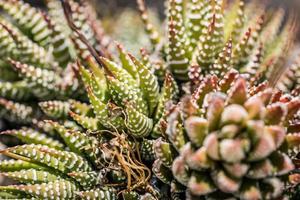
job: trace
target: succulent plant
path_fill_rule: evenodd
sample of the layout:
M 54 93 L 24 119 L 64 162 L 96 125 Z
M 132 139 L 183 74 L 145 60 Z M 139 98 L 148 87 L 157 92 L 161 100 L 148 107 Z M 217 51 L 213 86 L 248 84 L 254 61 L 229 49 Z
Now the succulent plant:
M 297 74 L 299 65 L 284 68 L 286 59 L 292 46 L 296 24 L 293 18 L 288 18 L 287 23 L 283 23 L 284 13 L 281 9 L 269 12 L 257 4 L 246 5 L 240 0 L 228 6 L 221 0 L 167 0 L 167 39 L 161 38 L 150 21 L 143 0 L 137 0 L 143 22 L 153 48 L 148 50 L 142 48 L 139 58 L 127 52 L 121 44 L 115 43 L 117 54 L 111 50 L 111 40 L 105 34 L 91 6 L 86 2 L 47 0 L 48 12 L 42 12 L 21 1 L 0 1 L 0 7 L 5 14 L 0 19 L 0 44 L 3 50 L 1 66 L 2 74 L 0 85 L 0 115 L 12 122 L 15 129 L 2 132 L 1 136 L 6 135 L 15 136 L 26 144 L 2 149 L 0 153 L 14 159 L 0 162 L 0 170 L 2 175 L 15 179 L 22 184 L 0 186 L 0 197 L 7 199 L 31 198 L 36 199 L 179 199 L 219 198 L 262 199 L 273 199 L 282 195 L 288 184 L 299 184 L 298 176 L 293 169 L 300 167 L 298 158 L 299 148 L 299 119 L 297 115 L 300 105 Z M 17 122 L 25 126 L 20 129 Z M 178 98 L 183 100 L 177 105 Z
M 144 0 L 138 0 L 139 8 L 145 28 L 153 47 L 151 54 L 153 54 L 152 59 L 171 70 L 177 80 L 188 80 L 188 71 L 193 76 L 204 76 L 210 74 L 215 74 L 221 77 L 231 66 L 241 72 L 245 73 L 265 79 L 273 78 L 272 82 L 276 82 L 278 76 L 271 76 L 274 73 L 279 76 L 278 72 L 287 56 L 291 45 L 295 36 L 295 20 L 291 17 L 288 23 L 283 24 L 283 20 L 285 15 L 283 9 L 268 11 L 262 6 L 252 2 L 247 4 L 242 0 L 237 0 L 232 3 L 227 5 L 224 0 L 198 0 L 192 1 L 178 0 L 171 0 L 165 1 L 167 5 L 166 16 L 166 38 L 162 37 L 159 33 L 164 31 L 158 31 L 149 18 L 147 12 Z
M 8 130 L 1 133 L 1 136 L 5 135 L 14 136 L 26 144 L 12 147 L 1 150 L 1 154 L 14 159 L 0 161 L 0 167 L 1 175 L 16 180 L 22 184 L 15 185 L 0 186 L 0 195 L 1 199 L 20 199 L 24 198 L 41 199 L 128 199 L 136 198 L 141 199 L 145 196 L 150 199 L 154 199 L 159 195 L 156 189 L 150 184 L 151 170 L 143 164 L 139 154 L 139 144 L 136 139 L 127 134 L 122 129 L 106 128 L 98 120 L 99 111 L 97 105 L 93 111 L 92 106 L 76 101 L 67 102 L 57 101 L 48 101 L 40 103 L 40 105 L 47 116 L 53 120 L 34 120 L 34 127 L 24 127 L 20 129 Z M 66 117 L 70 117 L 69 124 L 60 124 L 54 120 L 63 122 Z M 92 101 L 102 103 L 97 98 L 93 96 Z M 70 118 L 74 119 L 73 123 Z M 113 119 L 106 119 L 113 121 Z
M 234 72 L 230 72 L 222 79 L 218 79 L 214 76 L 207 77 L 201 84 L 192 97 L 185 97 L 180 104 L 176 105 L 169 111 L 167 128 L 163 137 L 156 140 L 154 147 L 156 158 L 152 171 L 164 182 L 170 184 L 174 193 L 186 192 L 187 198 L 194 199 L 207 195 L 217 199 L 234 196 L 240 199 L 274 199 L 279 197 L 282 193 L 289 174 L 295 167 L 291 159 L 293 154 L 297 154 L 299 145 L 296 141 L 299 135 L 289 131 L 292 126 L 292 122 L 300 107 L 300 101 L 298 97 L 291 97 L 287 98 L 265 84 L 261 84 L 257 86 L 251 86 L 242 75 L 236 74 L 232 76 Z
M 115 194 L 126 189 L 133 192 L 136 188 L 146 188 L 141 193 L 121 192 L 126 199 L 135 196 L 141 198 L 149 198 L 157 195 L 155 191 L 150 192 L 152 187 L 149 183 L 152 172 L 141 163 L 137 150 L 142 139 L 150 134 L 154 125 L 163 116 L 165 103 L 175 98 L 178 92 L 177 84 L 170 74 L 167 74 L 161 93 L 158 81 L 146 59 L 142 62 L 126 52 L 120 45 L 116 45 L 120 55 L 121 65 L 106 58 L 95 56 L 96 47 L 88 36 L 80 33 L 85 31 L 78 28 L 76 9 L 71 7 L 78 4 L 65 4 L 66 19 L 71 28 L 74 24 L 77 32 L 69 33 L 80 59 L 77 64 L 72 64 L 72 70 L 82 78 L 78 79 L 78 87 L 72 87 L 78 96 L 81 82 L 86 88 L 90 105 L 71 99 L 73 97 L 54 85 L 42 83 L 38 90 L 44 90 L 43 86 L 50 87 L 67 96 L 61 98 L 52 92 L 48 92 L 49 96 L 43 96 L 38 98 L 39 113 L 32 106 L 28 106 L 3 99 L 6 109 L 13 114 L 4 116 L 13 122 L 20 121 L 33 126 L 9 131 L 4 131 L 2 135 L 15 136 L 28 145 L 17 146 L 6 149 L 0 152 L 15 159 L 12 163 L 27 162 L 11 170 L 7 166 L 7 161 L 3 161 L 3 170 L 7 169 L 3 175 L 16 179 L 25 184 L 1 187 L 3 198 L 10 198 L 26 197 L 50 199 L 55 187 L 68 187 L 72 189 L 67 193 L 58 193 L 52 198 L 61 199 L 74 199 L 78 194 L 82 198 L 90 198 L 94 195 L 104 194 L 116 198 Z M 32 71 L 41 69 L 16 61 L 10 60 L 15 67 Z M 47 174 L 45 178 L 37 181 L 31 179 L 26 182 L 26 178 L 37 174 Z M 41 83 L 34 75 L 28 74 L 29 82 Z M 117 192 L 113 193 L 105 189 L 107 185 L 114 185 Z M 103 169 L 108 181 L 103 185 L 98 181 L 104 181 L 105 177 L 101 177 Z M 49 74 L 37 72 L 38 75 L 43 74 L 42 79 L 48 80 Z M 75 160 L 79 160 L 78 165 L 70 165 L 71 169 L 67 166 Z M 82 163 L 90 168 L 80 169 Z M 55 160 L 49 163 L 42 158 Z M 14 6 L 15 2 L 10 2 L 9 6 Z M 48 119 L 59 121 L 62 125 Z M 99 54 L 103 55 L 103 51 L 99 49 Z M 89 177 L 94 180 L 82 180 Z M 21 5 L 28 8 L 28 4 Z M 70 83 L 76 83 L 73 79 Z M 148 144 L 145 140 L 143 145 Z M 56 76 L 56 72 L 51 73 Z
M 103 183 L 105 174 L 100 170 L 95 172 L 95 159 L 96 155 L 100 159 L 100 152 L 97 152 L 97 140 L 82 133 L 65 129 L 51 121 L 51 124 L 62 137 L 67 145 L 66 147 L 63 143 L 37 131 L 28 128 L 19 130 L 13 130 L 4 132 L 1 134 L 9 134 L 17 137 L 28 144 L 13 147 L 1 150 L 2 154 L 15 159 L 13 160 L 4 160 L 0 162 L 1 175 L 17 180 L 23 184 L 4 186 L 0 186 L 0 195 L 1 199 L 73 199 L 77 196 L 83 199 L 92 199 L 98 196 L 102 199 L 116 199 L 116 194 L 113 188 L 103 186 L 96 188 L 96 186 Z M 71 150 L 65 150 L 67 146 Z
M 76 47 L 80 44 L 69 27 L 65 18 L 61 2 L 56 0 L 47 0 L 46 3 L 48 12 L 39 10 L 22 1 L 8 0 L 0 0 L 1 15 L 0 20 L 1 45 L 0 84 L 0 111 L 3 118 L 13 122 L 15 124 L 28 124 L 34 119 L 42 117 L 37 105 L 39 101 L 51 100 L 86 99 L 80 81 L 76 75 L 73 66 L 76 59 L 82 58 L 82 49 Z M 86 3 L 78 3 L 70 1 L 71 8 L 77 28 L 82 32 L 94 47 L 100 50 L 107 47 L 101 42 L 104 37 L 100 26 L 95 27 L 95 24 L 100 25 L 94 17 L 92 12 L 89 12 L 89 5 Z

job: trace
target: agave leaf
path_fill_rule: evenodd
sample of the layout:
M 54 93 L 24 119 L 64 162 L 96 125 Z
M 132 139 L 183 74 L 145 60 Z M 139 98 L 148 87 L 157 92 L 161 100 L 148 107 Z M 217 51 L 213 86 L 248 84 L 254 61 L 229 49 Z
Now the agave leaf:
M 202 147 L 198 149 L 193 152 L 193 148 L 189 142 L 185 147 L 184 151 L 182 154 L 186 157 L 186 161 L 190 169 L 197 170 L 203 170 L 207 169 L 212 168 L 214 167 L 214 163 L 212 161 L 209 157 L 207 153 L 207 149 L 204 147 Z
M 233 193 L 238 191 L 241 185 L 241 181 L 238 179 L 234 179 L 230 177 L 223 171 L 217 171 L 213 173 L 212 177 L 214 182 L 218 187 L 220 190 L 226 193 Z
M 66 19 L 61 17 L 62 16 L 64 16 L 64 13 L 63 8 L 61 2 L 59 2 L 55 0 L 49 0 L 45 1 L 46 6 L 48 11 L 48 13 L 51 18 L 63 31 L 65 35 L 70 35 L 71 30 L 70 29 L 68 26 L 67 21 Z
M 155 124 L 151 133 L 151 137 L 154 138 L 158 138 L 164 135 L 165 135 L 166 128 L 167 124 L 167 121 L 166 120 L 169 113 L 170 108 L 171 110 L 170 106 L 172 106 L 172 102 L 167 102 L 165 106 L 165 110 L 162 116 L 156 124 Z
M 255 97 L 255 95 L 265 91 L 266 90 L 270 87 L 270 85 L 268 81 L 265 81 L 260 83 L 252 82 L 252 81 L 250 82 L 251 88 L 249 90 L 249 95 L 252 96 L 254 95 Z M 272 93 L 272 99 L 274 95 Z M 274 91 L 273 92 L 274 94 Z
M 17 48 L 17 44 L 15 42 L 13 37 L 12 36 L 10 31 L 8 30 L 12 29 L 13 26 L 4 19 L 0 17 L 0 23 L 3 24 L 0 29 L 1 37 L 1 44 L 0 42 L 1 48 L 1 56 L 12 56 L 14 52 Z M 7 67 L 6 59 L 1 58 L 1 68 Z
M 101 84 L 101 82 L 97 81 L 96 77 L 92 75 L 89 71 L 84 68 L 83 66 L 79 65 L 79 69 L 81 74 L 81 78 L 84 83 L 85 87 L 91 87 L 91 88 L 97 97 L 103 101 L 105 101 L 106 97 L 106 87 Z
M 249 77 L 251 81 L 251 82 L 258 81 L 257 79 L 259 78 L 261 63 L 264 55 L 264 49 L 265 47 L 263 43 L 261 42 L 258 46 L 255 51 L 251 57 L 249 62 L 248 63 L 241 71 L 245 72 Z
M 106 96 L 107 90 L 107 83 L 105 75 L 105 70 L 100 66 L 99 65 L 93 57 L 89 54 L 86 61 L 87 61 L 87 65 L 90 70 L 91 71 L 93 76 L 95 76 L 95 79 L 101 87 L 101 88 L 105 94 Z
M 89 19 L 89 14 L 92 14 L 87 12 L 87 7 L 78 3 L 79 2 L 71 1 L 69 3 L 71 12 L 71 16 L 73 21 L 76 26 L 77 29 L 82 33 L 89 43 L 89 44 L 95 48 L 96 48 L 96 44 L 97 42 L 93 28 L 92 28 L 90 23 L 88 23 L 90 18 Z M 77 34 L 73 34 L 73 38 L 79 47 L 84 48 L 78 51 L 85 51 L 87 50 L 85 45 L 83 44 L 82 43 Z
M 208 124 L 207 120 L 204 119 L 199 117 L 194 116 L 190 116 L 185 122 L 185 128 L 188 136 L 191 141 L 198 147 L 202 146 L 205 137 L 208 133 Z
M 300 108 L 300 99 L 298 98 L 296 98 L 292 100 L 287 104 L 287 115 L 285 119 L 285 122 L 288 123 L 288 121 L 292 119 L 298 112 Z
M 298 77 L 300 65 L 300 57 L 298 57 L 294 63 L 290 66 L 284 72 L 281 76 L 277 83 L 277 88 L 285 92 L 288 92 L 298 87 L 300 82 L 298 81 L 300 81 Z
M 178 156 L 174 161 L 172 165 L 172 171 L 173 175 L 178 182 L 185 186 L 188 186 L 189 178 L 190 180 L 190 175 L 191 175 L 188 167 L 185 163 L 184 158 L 182 156 Z
M 250 120 L 251 119 L 255 119 L 259 120 L 265 118 L 266 109 L 261 99 L 257 98 L 254 96 L 255 97 L 251 97 L 245 102 L 244 106 L 246 109 L 249 115 Z
M 153 64 L 150 59 L 150 56 L 146 49 L 142 48 L 140 50 L 141 60 L 143 65 L 152 73 L 156 72 L 155 71 L 155 68 L 154 68 Z M 158 78 L 157 75 L 156 77 Z
M 272 163 L 275 167 L 275 171 L 274 173 L 278 176 L 286 175 L 287 174 L 296 168 L 296 167 L 292 160 L 287 154 L 279 152 L 273 154 L 270 158 L 272 162 Z
M 276 145 L 275 140 L 270 132 L 267 132 L 261 136 L 251 152 L 248 156 L 248 160 L 251 161 L 258 161 L 263 159 L 270 155 L 272 152 L 276 150 Z
M 268 106 L 266 110 L 265 122 L 268 124 L 280 124 L 285 120 L 287 113 L 287 106 L 285 104 L 278 102 L 279 103 L 275 103 Z
M 265 106 L 269 105 L 272 100 L 273 96 L 274 98 L 273 94 L 274 94 L 272 89 L 270 88 L 268 88 L 264 90 L 259 92 L 252 97 L 255 97 L 260 98 Z
M 180 114 L 181 114 L 178 107 L 176 107 L 170 114 L 168 120 L 168 124 L 166 132 L 167 136 L 169 140 L 172 144 L 175 149 L 179 152 L 180 152 L 181 148 L 183 148 L 186 143 L 187 143 L 188 139 L 184 131 L 184 128 L 182 124 L 182 119 Z
M 236 178 L 241 178 L 247 174 L 245 173 L 250 173 L 249 169 L 249 165 L 244 163 L 234 163 L 232 164 L 224 163 L 224 168 L 227 173 L 232 176 Z
M 258 199 L 262 198 L 261 188 L 260 190 L 258 183 L 254 181 L 246 181 L 248 182 L 244 182 L 241 187 L 241 191 L 239 195 L 240 198 L 243 199 Z
M 219 95 L 212 95 L 212 99 L 208 102 L 207 113 L 206 111 L 206 116 L 208 123 L 208 130 L 213 131 L 218 130 L 219 126 L 220 128 L 220 123 L 222 115 L 223 115 L 222 113 L 224 109 L 225 105 L 225 101 L 223 96 Z

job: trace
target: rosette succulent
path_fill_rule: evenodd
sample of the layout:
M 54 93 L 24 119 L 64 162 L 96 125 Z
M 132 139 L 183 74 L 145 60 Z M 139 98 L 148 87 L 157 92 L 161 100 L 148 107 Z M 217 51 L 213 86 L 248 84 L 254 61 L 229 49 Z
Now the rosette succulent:
M 186 193 L 186 198 L 195 199 L 206 196 L 216 199 L 235 197 L 239 199 L 276 199 L 282 195 L 289 174 L 295 167 L 291 158 L 292 154 L 297 154 L 299 145 L 296 141 L 299 135 L 291 131 L 292 124 L 300 107 L 300 101 L 298 97 L 286 96 L 271 88 L 265 83 L 256 86 L 250 85 L 243 76 L 231 71 L 222 79 L 217 79 L 214 75 L 203 80 L 193 96 L 184 98 L 182 102 L 172 108 L 169 112 L 165 134 L 155 142 L 154 147 L 156 158 L 152 171 L 164 182 L 170 184 L 173 193 Z
M 230 4 L 222 0 L 171 0 L 165 1 L 167 6 L 166 13 L 167 16 L 165 34 L 168 37 L 162 37 L 160 33 L 152 23 L 148 16 L 144 0 L 138 0 L 139 8 L 145 28 L 153 47 L 151 55 L 152 60 L 159 63 L 163 66 L 162 69 L 167 68 L 171 71 L 177 80 L 184 81 L 188 80 L 188 72 L 193 76 L 203 76 L 211 74 L 222 76 L 232 67 L 241 72 L 250 74 L 253 76 L 258 76 L 262 79 L 272 79 L 272 82 L 276 82 L 288 53 L 295 36 L 295 21 L 293 17 L 288 18 L 287 23 L 283 23 L 285 14 L 282 9 L 268 11 L 261 5 L 252 2 L 247 4 L 242 0 L 238 0 L 234 1 Z M 276 76 L 272 76 L 275 72 Z
M 96 49 L 78 26 L 76 12 L 73 12 L 72 4 L 66 2 L 64 9 L 68 25 L 75 26 L 76 31 L 70 36 L 74 43 L 80 59 L 77 64 L 72 65 L 73 74 L 79 74 L 78 85 L 74 90 L 80 89 L 80 84 L 85 85 L 88 97 L 78 98 L 82 100 L 89 99 L 91 105 L 70 99 L 71 95 L 61 98 L 50 92 L 51 97 L 41 97 L 38 104 L 41 110 L 40 115 L 43 117 L 28 117 L 33 113 L 38 113 L 31 107 L 24 107 L 21 111 L 22 105 L 3 99 L 11 110 L 16 110 L 16 116 L 22 116 L 26 123 L 34 126 L 3 132 L 1 136 L 6 135 L 15 136 L 28 145 L 24 145 L 8 148 L 0 152 L 5 155 L 13 158 L 17 161 L 3 161 L 3 175 L 20 181 L 23 185 L 1 186 L 1 198 L 27 198 L 64 199 L 85 198 L 116 199 L 121 193 L 124 199 L 137 198 L 153 198 L 159 194 L 150 184 L 151 172 L 146 166 L 142 164 L 139 155 L 139 145 L 142 138 L 148 136 L 152 130 L 154 125 L 153 117 L 157 121 L 162 117 L 165 102 L 174 99 L 178 91 L 176 83 L 170 74 L 167 74 L 162 91 L 151 67 L 147 65 L 147 56 L 144 52 L 142 61 L 127 53 L 121 46 L 117 45 L 120 55 L 121 65 L 106 58 L 99 57 Z M 21 69 L 27 69 L 34 74 L 27 74 L 30 80 L 43 86 L 48 85 L 34 76 L 42 76 L 42 80 L 52 80 L 48 73 L 40 73 L 39 69 L 17 61 L 9 60 L 13 65 Z M 52 85 L 51 88 L 63 93 L 57 85 Z M 64 124 L 61 125 L 48 119 L 58 121 Z M 108 187 L 114 185 L 114 192 Z M 104 56 L 103 51 L 99 49 L 99 53 Z M 94 180 L 83 180 L 89 177 Z M 15 5 L 13 1 L 10 6 Z M 58 100 L 49 100 L 54 98 Z
M 80 45 L 76 37 L 71 31 L 64 16 L 63 8 L 59 0 L 46 0 L 47 12 L 33 7 L 29 4 L 22 1 L 8 0 L 10 1 L 2 0 L 0 4 L 1 15 L 0 20 L 0 46 L 1 44 L 0 75 L 0 109 L 1 117 L 15 124 L 29 124 L 33 119 L 42 117 L 37 105 L 39 101 L 51 100 L 86 99 L 80 81 L 76 75 L 72 66 L 77 59 L 81 58 L 81 50 L 75 46 Z M 106 48 L 103 42 L 104 38 L 101 25 L 94 17 L 93 12 L 90 12 L 89 4 L 70 1 L 71 8 L 77 28 L 81 31 L 95 48 L 99 50 Z

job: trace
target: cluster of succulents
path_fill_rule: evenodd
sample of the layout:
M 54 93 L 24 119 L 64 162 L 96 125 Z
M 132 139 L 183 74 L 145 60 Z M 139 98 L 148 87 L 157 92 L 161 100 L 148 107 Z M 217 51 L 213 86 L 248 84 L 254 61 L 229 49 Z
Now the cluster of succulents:
M 293 46 L 296 23 L 292 16 L 286 18 L 283 10 L 268 11 L 257 3 L 245 4 L 244 0 L 238 0 L 228 5 L 222 0 L 166 0 L 166 38 L 162 37 L 163 30 L 157 30 L 152 23 L 143 0 L 137 0 L 138 9 L 152 48 L 141 48 L 139 56 L 127 52 L 124 47 L 107 36 L 91 5 L 86 1 L 64 0 L 46 0 L 47 11 L 41 11 L 22 1 L 0 0 L 0 40 L 1 50 L 0 75 L 0 116 L 10 122 L 11 130 L 5 130 L 0 134 L 17 137 L 22 144 L 1 150 L 0 154 L 13 159 L 0 161 L 0 174 L 17 181 L 14 185 L 0 186 L 0 199 L 180 199 L 223 199 L 227 198 L 250 199 L 274 199 L 292 194 L 300 180 L 297 170 L 300 166 L 298 156 L 300 144 L 299 125 L 300 94 L 299 85 L 299 61 L 287 68 L 286 61 Z
M 1 20 L 1 81 L 0 85 L 1 89 L 1 117 L 14 123 L 26 124 L 30 123 L 33 119 L 41 117 L 41 112 L 39 112 L 37 102 L 45 100 L 55 99 L 59 100 L 79 97 L 83 94 L 80 91 L 79 82 L 75 75 L 72 65 L 75 58 L 75 49 L 71 42 L 71 36 L 66 25 L 62 22 L 59 12 L 63 10 L 57 8 L 59 2 L 53 1 L 48 1 L 49 9 L 49 15 L 21 1 L 0 1 L 1 13 L 2 11 Z
M 209 1 L 166 1 L 168 5 L 167 10 L 167 38 L 161 37 L 155 27 L 149 20 L 143 0 L 138 0 L 139 6 L 142 17 L 145 24 L 145 30 L 149 34 L 150 40 L 153 46 L 156 61 L 169 68 L 177 80 L 188 80 L 188 72 L 197 74 L 204 76 L 212 73 L 221 76 L 232 67 L 238 70 L 239 72 L 248 74 L 253 77 L 258 76 L 263 80 L 271 78 L 275 70 L 282 70 L 280 66 L 284 61 L 288 54 L 294 38 L 295 22 L 292 17 L 284 26 L 283 22 L 285 14 L 283 10 L 278 10 L 268 13 L 265 8 L 255 3 L 251 3 L 247 4 L 243 1 L 236 1 L 230 6 L 221 0 Z M 229 7 L 226 11 L 223 7 Z

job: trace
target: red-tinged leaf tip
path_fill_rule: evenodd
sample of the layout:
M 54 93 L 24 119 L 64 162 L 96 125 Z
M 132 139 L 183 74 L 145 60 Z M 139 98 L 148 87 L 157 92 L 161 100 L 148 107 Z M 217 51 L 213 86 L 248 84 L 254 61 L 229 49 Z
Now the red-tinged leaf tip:
M 213 14 L 212 21 L 209 26 L 208 29 L 209 33 L 212 34 L 214 32 L 216 23 L 216 14 Z

